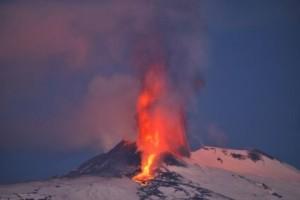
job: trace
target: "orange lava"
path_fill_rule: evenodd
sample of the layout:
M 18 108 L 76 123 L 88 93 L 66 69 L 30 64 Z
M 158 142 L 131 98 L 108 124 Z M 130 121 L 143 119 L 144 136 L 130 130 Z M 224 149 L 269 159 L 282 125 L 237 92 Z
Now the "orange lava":
M 189 153 L 188 146 L 186 140 L 185 134 L 184 119 L 181 105 L 172 92 L 168 83 L 164 69 L 164 65 L 157 64 L 150 66 L 143 80 L 143 87 L 137 101 L 138 136 L 137 143 L 138 148 L 142 153 L 141 172 L 132 178 L 143 185 L 155 177 L 155 171 L 159 166 L 161 162 L 161 155 L 165 153 L 170 153 L 177 156 L 187 156 Z
M 155 154 L 151 154 L 151 155 L 145 157 L 145 163 L 143 163 L 142 168 L 142 172 L 133 177 L 133 181 L 134 180 L 139 183 L 143 185 L 147 183 L 150 180 L 154 178 L 154 176 L 150 170 L 150 167 L 152 167 L 154 159 L 155 159 Z

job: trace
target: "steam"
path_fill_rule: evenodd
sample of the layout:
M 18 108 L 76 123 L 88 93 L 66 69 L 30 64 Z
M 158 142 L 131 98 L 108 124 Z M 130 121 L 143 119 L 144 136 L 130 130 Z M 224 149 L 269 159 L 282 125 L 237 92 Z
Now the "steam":
M 103 149 L 109 149 L 122 138 L 131 139 L 136 138 L 135 109 L 135 102 L 140 86 L 140 81 L 145 70 L 143 66 L 152 60 L 164 59 L 167 64 L 168 77 L 179 101 L 187 106 L 192 99 L 196 91 L 199 78 L 205 64 L 205 51 L 206 47 L 199 1 L 195 0 L 186 1 L 178 0 L 157 1 L 139 0 L 114 0 L 110 1 L 90 1 L 83 3 L 58 2 L 38 3 L 33 1 L 5 3 L 0 4 L 1 19 L 0 42 L 0 63 L 3 70 L 0 77 L 4 84 L 1 84 L 1 108 L 10 114 L 15 108 L 15 99 L 29 99 L 18 103 L 19 110 L 23 115 L 17 114 L 9 124 L 1 121 L 1 128 L 0 143 L 2 147 L 25 146 L 73 148 L 92 147 Z M 142 56 L 140 49 L 141 45 L 144 52 Z

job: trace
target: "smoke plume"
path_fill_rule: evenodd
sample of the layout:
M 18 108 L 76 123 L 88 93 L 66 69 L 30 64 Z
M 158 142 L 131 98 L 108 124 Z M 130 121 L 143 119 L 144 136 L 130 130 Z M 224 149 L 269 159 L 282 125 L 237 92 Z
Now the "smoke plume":
M 107 1 L 70 1 L 53 1 L 45 3 L 33 1 L 14 1 L 0 4 L 0 22 L 1 28 L 0 32 L 1 98 L 0 102 L 1 112 L 0 146 L 6 148 L 23 147 L 27 146 L 43 148 L 72 148 L 91 147 L 105 149 L 109 148 L 123 138 L 133 140 L 136 136 L 135 103 L 140 87 L 140 83 L 148 63 L 157 60 L 163 59 L 167 67 L 168 78 L 176 93 L 173 97 L 183 104 L 188 105 L 192 101 L 197 90 L 202 83 L 200 79 L 205 61 L 205 39 L 200 4 L 198 0 L 183 1 L 179 0 L 169 0 L 165 1 L 153 0 L 117 0 Z

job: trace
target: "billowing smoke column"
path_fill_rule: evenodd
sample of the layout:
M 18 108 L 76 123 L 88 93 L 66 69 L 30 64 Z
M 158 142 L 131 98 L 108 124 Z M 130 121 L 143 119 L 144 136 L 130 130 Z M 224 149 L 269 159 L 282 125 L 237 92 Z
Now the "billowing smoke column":
M 185 109 L 183 105 L 182 99 L 178 97 L 177 91 L 170 80 L 168 68 L 161 50 L 163 49 L 159 43 L 155 39 L 150 41 L 150 43 L 145 43 L 147 51 L 143 52 L 142 63 L 144 65 L 141 85 L 142 87 L 137 100 L 137 106 L 136 104 L 137 114 L 138 133 L 137 144 L 138 148 L 142 153 L 141 172 L 132 178 L 139 183 L 144 183 L 154 178 L 154 173 L 161 163 L 162 156 L 165 154 L 171 154 L 177 157 L 188 156 L 189 154 L 189 148 L 187 143 L 185 125 Z
M 146 142 L 144 135 L 147 130 L 159 130 L 160 147 L 156 154 L 167 150 L 181 155 L 181 148 L 185 150 L 184 139 L 174 140 L 185 134 L 185 110 L 189 112 L 187 125 L 188 135 L 194 142 L 199 139 L 198 123 L 193 114 L 199 109 L 189 108 L 194 99 L 194 87 L 199 87 L 199 75 L 203 70 L 202 63 L 205 57 L 205 38 L 202 33 L 206 29 L 201 13 L 207 11 L 199 0 L 111 0 L 109 1 L 49 1 L 46 5 L 29 2 L 14 1 L 0 5 L 1 20 L 0 41 L 0 64 L 3 68 L 0 78 L 6 84 L 1 84 L 1 99 L 0 108 L 6 112 L 0 113 L 9 121 L 1 121 L 0 146 L 9 149 L 24 146 L 39 148 L 70 150 L 89 148 L 105 151 L 109 150 L 122 138 L 132 140 L 138 135 L 139 148 L 144 152 L 143 161 L 152 160 L 146 155 L 153 151 L 154 144 Z M 151 124 L 152 128 L 145 128 L 143 124 Z M 144 96 L 148 96 L 147 102 L 143 104 Z M 136 128 L 135 115 L 138 122 L 138 132 Z M 26 101 L 14 101 L 14 99 L 26 99 Z M 16 107 L 22 114 L 14 112 Z M 193 133 L 198 134 L 194 138 Z M 169 138 L 173 139 L 166 143 Z

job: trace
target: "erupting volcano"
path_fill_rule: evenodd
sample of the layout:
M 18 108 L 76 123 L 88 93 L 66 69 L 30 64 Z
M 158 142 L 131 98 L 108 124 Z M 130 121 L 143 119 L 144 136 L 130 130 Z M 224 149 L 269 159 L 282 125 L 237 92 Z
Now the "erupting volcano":
M 166 68 L 164 64 L 151 64 L 148 68 L 143 78 L 141 91 L 137 101 L 137 111 L 138 133 L 138 137 L 137 142 L 138 150 L 142 152 L 141 168 L 141 172 L 132 178 L 143 185 L 154 178 L 154 174 L 161 162 L 162 156 L 165 154 L 171 154 L 176 157 L 189 156 L 189 150 L 185 134 L 184 115 L 182 105 L 176 97 L 169 82 L 168 83 Z

